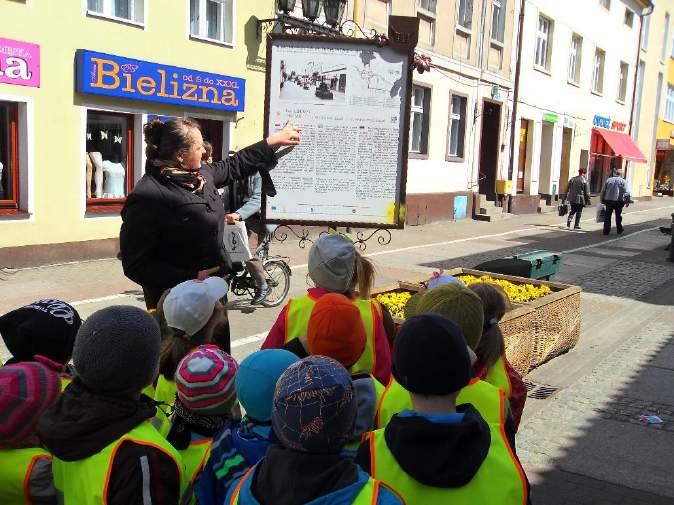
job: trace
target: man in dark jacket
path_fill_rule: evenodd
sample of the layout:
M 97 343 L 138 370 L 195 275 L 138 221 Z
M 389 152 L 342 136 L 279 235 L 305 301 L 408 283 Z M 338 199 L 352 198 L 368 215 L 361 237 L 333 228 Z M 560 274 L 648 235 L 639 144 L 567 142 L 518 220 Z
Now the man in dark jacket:
M 132 503 L 178 504 L 187 486 L 181 457 L 149 422 L 156 412 L 155 402 L 141 395 L 141 390 L 153 381 L 157 373 L 159 357 L 160 330 L 153 318 L 143 310 L 127 306 L 114 306 L 96 312 L 82 326 L 76 340 L 73 357 L 77 375 L 61 397 L 44 415 L 38 425 L 38 435 L 53 456 L 54 485 L 66 504 L 97 502 L 113 505 L 124 505 Z
M 580 223 L 583 209 L 585 205 L 590 205 L 590 196 L 588 188 L 588 184 L 586 178 L 587 168 L 579 168 L 579 175 L 569 180 L 567 192 L 564 198 L 570 205 L 570 211 L 567 220 L 567 228 L 570 228 L 572 219 L 575 214 L 575 222 L 574 229 L 580 229 Z
M 623 170 L 615 170 L 613 174 L 604 184 L 601 194 L 601 203 L 605 204 L 606 210 L 604 219 L 603 234 L 608 236 L 611 228 L 612 214 L 615 212 L 616 227 L 618 235 L 623 234 L 622 217 L 623 208 L 631 203 L 630 189 L 627 181 L 623 178 L 624 174 Z

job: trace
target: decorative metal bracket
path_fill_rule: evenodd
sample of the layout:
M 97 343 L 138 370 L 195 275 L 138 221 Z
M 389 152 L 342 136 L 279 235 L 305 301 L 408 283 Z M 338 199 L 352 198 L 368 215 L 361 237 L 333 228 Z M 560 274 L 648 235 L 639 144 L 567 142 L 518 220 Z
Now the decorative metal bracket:
M 361 230 L 357 231 L 355 237 L 343 232 L 338 231 L 335 227 L 330 227 L 326 230 L 320 231 L 316 237 L 312 238 L 312 233 L 310 229 L 304 227 L 299 230 L 297 230 L 290 225 L 280 225 L 273 231 L 273 237 L 276 241 L 283 242 L 289 240 L 289 233 L 297 239 L 299 248 L 305 249 L 308 243 L 312 243 L 317 239 L 324 235 L 333 234 L 341 235 L 351 242 L 362 251 L 366 250 L 368 241 L 376 237 L 377 243 L 382 246 L 390 244 L 392 240 L 392 235 L 389 229 L 383 228 L 377 228 L 370 232 L 370 230 Z
M 262 40 L 265 33 L 271 33 L 275 31 L 279 31 L 284 32 L 294 30 L 300 33 L 316 33 L 326 35 L 340 35 L 340 28 L 336 28 L 325 24 L 321 24 L 298 18 L 285 14 L 279 14 L 276 18 L 262 19 L 256 19 L 258 40 Z

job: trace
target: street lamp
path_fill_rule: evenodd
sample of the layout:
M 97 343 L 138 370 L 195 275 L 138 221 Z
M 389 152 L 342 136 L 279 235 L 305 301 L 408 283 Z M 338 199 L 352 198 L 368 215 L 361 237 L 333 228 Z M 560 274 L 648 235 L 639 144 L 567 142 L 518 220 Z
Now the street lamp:
M 318 18 L 320 8 L 321 0 L 302 0 L 303 16 L 313 22 Z
M 343 16 L 346 4 L 346 0 L 324 0 L 324 9 L 326 21 L 329 26 L 335 27 L 340 24 Z
M 278 0 L 278 9 L 286 14 L 294 10 L 296 0 Z

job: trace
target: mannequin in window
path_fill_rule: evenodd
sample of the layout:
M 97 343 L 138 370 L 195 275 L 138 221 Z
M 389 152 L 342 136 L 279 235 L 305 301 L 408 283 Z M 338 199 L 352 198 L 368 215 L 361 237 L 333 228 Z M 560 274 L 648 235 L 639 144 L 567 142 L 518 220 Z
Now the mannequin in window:
M 94 172 L 93 174 L 94 184 L 94 188 L 93 193 L 95 198 L 101 198 L 103 193 L 103 181 L 104 177 L 103 170 L 103 155 L 99 152 L 90 152 L 89 156 L 93 165 Z
M 113 155 L 110 160 L 103 161 L 102 166 L 104 174 L 103 191 L 103 198 L 125 198 L 124 183 L 126 171 L 123 164 L 120 161 L 119 156 Z
M 92 198 L 92 186 L 93 168 L 93 164 L 89 155 L 88 152 L 85 158 L 86 168 L 86 195 L 87 199 Z

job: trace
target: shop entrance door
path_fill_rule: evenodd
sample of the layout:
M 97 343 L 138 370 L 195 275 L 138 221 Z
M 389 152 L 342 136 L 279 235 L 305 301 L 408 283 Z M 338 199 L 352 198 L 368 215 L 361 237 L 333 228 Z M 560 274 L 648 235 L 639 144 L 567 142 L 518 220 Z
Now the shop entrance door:
M 529 121 L 522 118 L 520 128 L 520 136 L 519 151 L 518 164 L 517 185 L 516 189 L 518 193 L 523 193 L 525 190 L 526 168 L 527 162 L 527 155 L 529 136 Z
M 568 182 L 571 176 L 570 158 L 571 150 L 571 146 L 573 135 L 573 130 L 569 128 L 563 128 L 563 133 L 561 157 L 560 172 L 560 177 L 559 184 L 560 188 L 559 195 L 565 195 L 567 191 Z
M 540 170 L 539 174 L 540 188 L 539 193 L 546 195 L 550 195 L 551 188 L 553 157 L 554 127 L 554 123 L 543 121 L 542 124 L 540 162 Z
M 499 141 L 501 110 L 501 106 L 495 103 L 485 101 L 483 105 L 479 169 L 479 193 L 486 195 L 488 200 L 495 200 L 495 188 L 497 173 L 499 149 Z
M 219 161 L 222 159 L 223 139 L 223 122 L 224 121 L 198 118 L 192 118 L 200 124 L 203 140 L 210 142 L 213 146 L 213 161 Z

